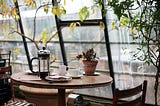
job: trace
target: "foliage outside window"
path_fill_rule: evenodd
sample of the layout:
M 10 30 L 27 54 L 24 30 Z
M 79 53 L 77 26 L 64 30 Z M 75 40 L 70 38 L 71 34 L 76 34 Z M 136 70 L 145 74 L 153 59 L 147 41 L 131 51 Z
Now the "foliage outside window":
M 133 53 L 133 56 L 140 60 L 144 61 L 149 65 L 151 64 L 157 68 L 156 72 L 155 81 L 155 105 L 157 106 L 157 95 L 159 83 L 160 68 L 159 59 L 160 55 L 159 46 L 159 38 L 160 30 L 159 32 L 160 26 L 159 24 L 160 20 L 160 15 L 159 17 L 160 9 L 160 2 L 157 0 L 132 0 L 126 1 L 110 0 L 112 1 L 108 1 L 108 5 L 112 7 L 114 12 L 117 16 L 117 17 L 120 21 L 120 26 L 123 27 L 125 26 L 130 28 L 131 35 L 133 38 L 134 39 L 138 39 L 142 40 L 138 43 L 142 44 L 137 48 L 137 51 Z

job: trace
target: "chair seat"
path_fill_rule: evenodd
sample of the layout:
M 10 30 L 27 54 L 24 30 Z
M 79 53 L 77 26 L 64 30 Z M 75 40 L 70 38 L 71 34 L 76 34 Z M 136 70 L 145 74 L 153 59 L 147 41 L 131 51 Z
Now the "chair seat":
M 34 106 L 34 104 L 32 103 L 30 103 L 24 100 L 19 100 L 15 99 L 17 100 L 11 100 L 7 103 L 3 105 L 6 106 Z

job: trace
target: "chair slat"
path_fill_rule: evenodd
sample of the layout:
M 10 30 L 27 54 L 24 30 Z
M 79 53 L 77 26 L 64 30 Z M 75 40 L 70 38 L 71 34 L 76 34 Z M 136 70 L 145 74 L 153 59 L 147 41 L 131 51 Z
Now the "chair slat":
M 11 69 L 12 70 L 11 66 L 7 66 L 9 67 L 1 67 L 0 70 L 0 74 L 5 74 L 3 73 L 8 72 L 9 75 L 11 75 L 12 73 Z
M 123 90 L 115 89 L 113 100 L 113 106 L 145 106 L 146 91 L 147 89 L 147 82 L 145 79 L 144 82 L 138 86 L 130 89 Z M 129 97 L 134 97 L 137 99 L 132 99 L 130 100 L 128 99 L 122 102 L 121 98 L 122 99 L 125 98 L 125 99 Z
M 116 94 L 118 98 L 125 98 L 133 96 L 138 94 L 141 93 L 143 85 L 142 84 L 134 88 L 123 90 L 116 89 L 115 93 L 118 93 Z
M 119 106 L 131 106 L 132 103 L 132 106 L 142 106 L 142 103 L 141 96 L 131 101 L 124 102 L 120 104 L 117 105 Z

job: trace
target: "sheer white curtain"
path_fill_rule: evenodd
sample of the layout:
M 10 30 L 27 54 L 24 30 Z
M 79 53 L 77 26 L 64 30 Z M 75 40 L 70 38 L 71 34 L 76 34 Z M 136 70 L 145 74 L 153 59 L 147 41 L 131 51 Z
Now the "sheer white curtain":
M 139 46 L 139 41 L 136 41 L 132 39 L 132 36 L 130 36 L 130 29 L 129 29 L 125 27 L 121 27 L 117 26 L 118 30 L 114 29 L 113 31 L 112 27 L 112 23 L 117 21 L 115 14 L 114 16 L 113 11 L 109 11 L 107 15 L 107 20 L 109 33 L 109 37 L 111 45 L 111 51 L 112 55 L 113 65 L 115 76 L 116 87 L 123 89 L 130 87 L 132 87 L 139 83 L 141 83 L 146 76 L 149 75 L 154 75 L 156 70 L 154 66 L 149 66 L 144 63 L 145 62 L 134 58 L 133 53 L 137 51 L 137 47 Z M 136 43 L 133 43 L 134 42 Z

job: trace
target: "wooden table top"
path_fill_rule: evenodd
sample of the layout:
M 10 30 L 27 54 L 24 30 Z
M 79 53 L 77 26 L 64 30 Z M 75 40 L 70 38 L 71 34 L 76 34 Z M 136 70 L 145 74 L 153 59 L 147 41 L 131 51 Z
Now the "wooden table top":
M 11 76 L 11 80 L 12 79 L 14 83 L 28 86 L 37 87 L 47 88 L 64 89 L 73 89 L 88 88 L 104 86 L 106 85 L 106 86 L 111 84 L 112 82 L 112 78 L 109 76 L 104 74 L 100 74 L 95 76 L 85 76 L 85 75 L 81 78 L 77 79 L 73 79 L 69 81 L 65 82 L 49 82 L 45 80 L 41 80 L 38 76 L 39 75 L 30 74 L 26 72 L 22 72 L 14 74 Z

